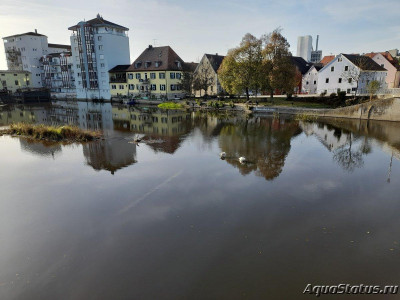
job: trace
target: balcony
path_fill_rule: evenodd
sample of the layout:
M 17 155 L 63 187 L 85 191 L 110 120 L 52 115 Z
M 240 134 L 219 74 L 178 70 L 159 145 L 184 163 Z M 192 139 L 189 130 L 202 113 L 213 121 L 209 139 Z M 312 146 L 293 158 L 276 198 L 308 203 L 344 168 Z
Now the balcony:
M 110 77 L 110 80 L 109 78 L 110 83 L 127 83 L 127 79 L 126 76 L 121 76 L 123 77 Z

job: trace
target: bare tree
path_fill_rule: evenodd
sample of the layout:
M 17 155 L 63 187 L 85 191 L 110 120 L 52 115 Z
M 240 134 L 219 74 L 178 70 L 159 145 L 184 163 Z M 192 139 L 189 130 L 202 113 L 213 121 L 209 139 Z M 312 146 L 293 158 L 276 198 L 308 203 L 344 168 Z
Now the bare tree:
M 368 58 L 364 56 L 358 56 L 353 62 L 352 60 L 352 65 L 350 66 L 342 72 L 342 77 L 350 83 L 351 83 L 355 82 L 356 86 L 354 96 L 356 97 L 359 86 L 359 83 L 362 77 L 365 79 L 370 76 L 367 72 L 362 72 L 367 68 L 367 64 Z
M 374 80 L 370 82 L 369 82 L 367 86 L 367 90 L 369 95 L 370 95 L 370 100 L 371 102 L 374 96 L 375 96 L 377 92 L 381 87 L 381 83 L 379 81 L 375 80 Z
M 194 78 L 193 89 L 195 90 L 199 90 L 200 92 L 200 97 L 201 95 L 201 90 L 204 90 L 206 95 L 209 88 L 210 87 L 214 84 L 214 78 L 215 74 L 209 69 L 211 68 L 203 67 L 199 67 L 199 68 L 196 73 L 195 71 Z

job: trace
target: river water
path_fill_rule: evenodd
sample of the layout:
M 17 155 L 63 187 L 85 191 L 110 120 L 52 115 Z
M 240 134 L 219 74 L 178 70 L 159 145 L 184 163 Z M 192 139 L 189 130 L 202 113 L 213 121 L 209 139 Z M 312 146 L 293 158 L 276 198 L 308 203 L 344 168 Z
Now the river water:
M 307 284 L 322 285 L 346 283 L 384 285 L 398 284 L 400 276 L 400 124 L 351 120 L 325 120 L 321 122 L 305 122 L 286 117 L 232 115 L 183 111 L 162 111 L 154 108 L 117 106 L 103 104 L 58 102 L 47 106 L 16 106 L 0 108 L 0 127 L 18 121 L 54 124 L 73 124 L 84 128 L 104 131 L 105 139 L 97 142 L 67 145 L 33 141 L 24 138 L 0 136 L 0 299 L 312 299 L 316 296 L 302 294 Z M 138 144 L 132 142 L 138 135 L 145 140 Z M 238 161 L 242 155 L 249 161 L 244 165 Z M 226 151 L 227 158 L 221 161 L 219 154 Z M 366 296 L 350 296 L 361 300 Z M 338 295 L 327 298 L 341 299 Z

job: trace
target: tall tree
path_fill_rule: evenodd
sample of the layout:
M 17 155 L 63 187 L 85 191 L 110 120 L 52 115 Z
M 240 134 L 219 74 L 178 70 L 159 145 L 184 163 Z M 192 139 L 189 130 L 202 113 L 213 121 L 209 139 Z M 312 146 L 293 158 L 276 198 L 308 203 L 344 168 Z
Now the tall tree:
M 264 45 L 263 54 L 264 60 L 268 63 L 270 70 L 267 82 L 267 91 L 268 89 L 272 98 L 273 96 L 273 91 L 278 89 L 291 95 L 296 85 L 297 78 L 296 73 L 296 69 L 291 60 L 291 54 L 289 50 L 290 45 L 286 39 L 281 33 L 281 29 L 278 28 L 269 34 L 262 37 Z
M 180 84 L 182 88 L 182 90 L 186 92 L 190 97 L 193 95 L 193 91 L 194 87 L 193 88 L 194 82 L 194 76 L 193 72 L 185 71 L 182 76 L 181 81 L 180 79 Z
M 194 77 L 194 90 L 199 90 L 200 92 L 200 97 L 201 95 L 201 90 L 204 90 L 206 95 L 209 88 L 210 87 L 214 84 L 214 75 L 210 68 L 204 67 L 199 67 L 199 69 L 195 72 Z
M 262 86 L 261 82 L 263 61 L 262 52 L 262 41 L 254 36 L 248 33 L 243 38 L 239 46 L 239 47 L 230 50 L 222 63 L 218 72 L 222 87 L 230 94 L 239 94 L 246 93 L 247 100 L 249 100 L 250 90 L 258 91 Z

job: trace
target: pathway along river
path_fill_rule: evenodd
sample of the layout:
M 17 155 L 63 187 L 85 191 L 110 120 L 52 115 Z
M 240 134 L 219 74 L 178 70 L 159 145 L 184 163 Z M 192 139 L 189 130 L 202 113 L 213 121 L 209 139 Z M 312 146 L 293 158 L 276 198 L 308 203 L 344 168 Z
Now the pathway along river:
M 322 123 L 307 123 L 286 118 L 233 116 L 161 110 L 142 107 L 128 107 L 103 104 L 59 102 L 50 106 L 2 107 L 0 113 L 0 126 L 19 121 L 59 124 L 75 124 L 83 128 L 103 130 L 106 137 L 104 141 L 82 144 L 66 145 L 43 143 L 7 136 L 0 136 L 0 299 L 295 299 L 309 299 L 315 297 L 301 294 L 308 283 L 323 285 L 344 283 L 359 284 L 397 284 L 400 277 L 400 124 L 394 123 L 326 120 Z M 151 141 L 137 145 L 131 142 L 136 134 L 145 134 Z M 237 162 L 241 155 L 249 160 L 248 165 Z M 226 161 L 218 158 L 221 151 L 228 153 Z M 366 296 L 351 296 L 361 300 Z

